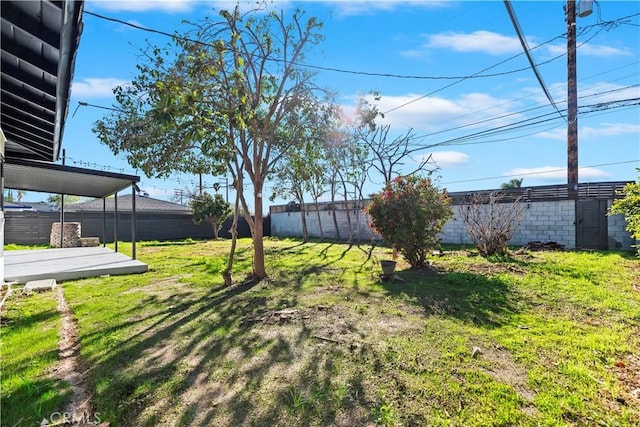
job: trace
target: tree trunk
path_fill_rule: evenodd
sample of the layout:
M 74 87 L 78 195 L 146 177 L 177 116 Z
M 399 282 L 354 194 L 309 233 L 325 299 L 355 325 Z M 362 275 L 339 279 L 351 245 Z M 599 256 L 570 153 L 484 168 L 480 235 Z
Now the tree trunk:
M 342 181 L 343 185 L 344 197 L 344 204 L 347 221 L 348 227 L 348 234 L 347 243 L 352 243 L 353 229 L 350 212 L 348 198 L 348 194 L 345 181 L 343 179 Z
M 213 229 L 214 236 L 214 240 L 215 238 L 217 240 L 219 236 L 218 237 L 218 232 L 219 228 L 217 222 L 214 220 L 210 220 L 211 225 Z
M 331 207 L 334 226 L 336 233 L 336 239 L 340 241 L 340 233 L 339 229 L 336 215 L 335 200 L 335 193 L 336 195 L 335 186 L 335 182 L 334 180 L 331 184 Z
M 238 192 L 236 192 L 236 196 L 235 205 L 232 223 L 230 230 L 231 235 L 232 239 L 229 256 L 226 269 L 223 273 L 224 282 L 226 286 L 230 286 L 233 284 L 232 273 L 234 257 L 236 247 L 237 243 L 237 228 L 238 218 L 239 202 L 240 198 Z
M 321 239 L 324 239 L 322 223 L 321 218 L 321 214 L 319 208 L 318 199 L 314 200 L 318 222 L 318 225 Z
M 307 243 L 308 237 L 308 233 L 306 219 L 306 208 L 303 200 L 301 200 L 300 203 L 301 222 L 302 224 L 302 232 L 303 242 Z
M 253 242 L 253 248 L 254 252 L 253 257 L 253 275 L 255 279 L 261 280 L 266 278 L 267 276 L 265 265 L 263 235 L 263 217 L 262 194 L 262 183 L 257 180 L 254 184 L 255 192 L 255 211 L 253 225 L 254 225 Z

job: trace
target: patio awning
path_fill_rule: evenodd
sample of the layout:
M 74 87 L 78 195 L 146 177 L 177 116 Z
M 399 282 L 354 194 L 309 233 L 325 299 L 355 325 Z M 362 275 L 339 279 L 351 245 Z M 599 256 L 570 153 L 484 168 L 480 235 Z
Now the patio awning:
M 52 162 L 58 159 L 64 126 L 68 110 L 69 97 L 75 58 L 81 35 L 83 2 L 70 0 L 60 1 L 41 0 L 37 1 L 14 1 L 4 0 L 0 2 L 1 16 L 1 73 L 1 103 L 0 126 L 6 137 L 6 156 L 11 156 Z
M 5 188 L 90 197 L 99 198 L 108 196 L 125 189 L 140 181 L 139 176 L 120 174 L 103 171 L 87 169 L 25 159 L 7 158 L 4 166 Z

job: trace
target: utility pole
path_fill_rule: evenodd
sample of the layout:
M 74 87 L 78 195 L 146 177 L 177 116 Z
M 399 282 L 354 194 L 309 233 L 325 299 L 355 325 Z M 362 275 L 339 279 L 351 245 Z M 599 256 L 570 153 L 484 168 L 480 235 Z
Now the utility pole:
M 174 189 L 174 196 L 177 200 L 178 197 L 180 201 L 180 205 L 183 205 L 183 190 L 181 189 Z
M 567 25 L 567 123 L 567 175 L 568 193 L 571 198 L 575 198 L 577 194 L 578 184 L 579 180 L 578 175 L 578 138 L 577 115 L 577 82 L 576 59 L 576 4 L 575 0 L 568 0 L 565 8 Z
M 580 0 L 579 11 L 576 8 L 576 0 L 567 0 L 565 8 L 567 27 L 567 174 L 568 194 L 570 198 L 577 198 L 577 193 L 579 180 L 578 173 L 578 120 L 577 97 L 577 68 L 576 39 L 576 16 L 585 17 L 592 13 L 592 0 Z

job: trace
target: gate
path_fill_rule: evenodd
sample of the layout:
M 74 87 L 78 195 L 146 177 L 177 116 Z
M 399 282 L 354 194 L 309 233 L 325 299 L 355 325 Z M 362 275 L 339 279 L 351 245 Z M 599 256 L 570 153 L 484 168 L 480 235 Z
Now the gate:
M 607 200 L 597 199 L 593 200 L 576 200 L 576 248 L 581 249 L 597 249 L 604 250 L 608 249 L 607 214 Z

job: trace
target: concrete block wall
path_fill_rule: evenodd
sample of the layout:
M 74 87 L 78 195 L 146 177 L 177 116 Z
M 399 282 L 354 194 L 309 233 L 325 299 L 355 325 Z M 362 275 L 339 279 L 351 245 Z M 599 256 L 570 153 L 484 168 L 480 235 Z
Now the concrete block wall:
M 511 241 L 510 245 L 523 245 L 531 241 L 554 241 L 569 248 L 575 248 L 575 227 L 574 223 L 575 213 L 575 203 L 571 201 L 561 201 L 557 202 L 535 202 L 524 204 L 523 215 Z M 454 213 L 454 218 L 446 223 L 440 234 L 441 243 L 466 244 L 472 244 L 464 225 L 461 213 L 465 206 L 461 205 L 452 206 Z
M 283 237 L 302 237 L 302 221 L 300 212 L 282 212 L 280 213 L 271 213 L 271 235 Z M 319 224 L 321 224 L 324 238 L 337 239 L 338 235 L 335 228 L 332 211 L 328 210 L 324 211 L 319 211 L 319 220 L 317 212 L 305 212 L 306 217 L 307 227 L 309 237 L 321 237 Z M 381 236 L 374 234 L 369 226 L 370 221 L 368 215 L 361 210 L 357 209 L 350 209 L 349 213 L 352 226 L 352 239 L 357 240 L 380 240 Z M 348 240 L 348 227 L 347 210 L 336 210 L 336 216 L 341 240 Z
M 575 220 L 575 201 L 569 200 L 558 201 L 524 202 L 524 211 L 518 227 L 510 243 L 512 245 L 523 245 L 532 241 L 554 241 L 570 249 L 575 248 L 576 239 Z M 271 232 L 273 236 L 298 237 L 302 235 L 300 212 L 271 212 Z M 635 242 L 626 230 L 626 223 L 622 215 L 608 217 L 609 249 L 628 250 L 634 248 Z M 457 244 L 472 244 L 461 219 L 461 205 L 453 205 L 454 218 L 446 223 L 439 236 L 442 243 Z M 361 241 L 372 240 L 380 240 L 381 236 L 373 233 L 369 226 L 370 220 L 361 210 L 350 210 L 354 233 L 352 237 Z M 320 211 L 320 217 L 325 238 L 337 238 L 331 211 Z M 306 217 L 309 237 L 320 237 L 317 212 L 308 212 Z M 341 240 L 347 240 L 348 228 L 346 211 L 340 210 L 336 212 Z
M 618 214 L 616 215 L 612 215 L 607 217 L 608 239 L 608 246 L 610 250 L 618 250 L 623 249 L 627 250 L 636 248 L 638 243 L 631 235 L 627 230 L 626 232 L 627 223 L 623 214 Z M 608 203 L 608 210 L 612 203 L 610 200 Z

